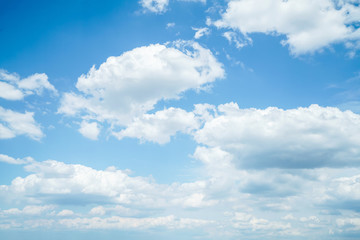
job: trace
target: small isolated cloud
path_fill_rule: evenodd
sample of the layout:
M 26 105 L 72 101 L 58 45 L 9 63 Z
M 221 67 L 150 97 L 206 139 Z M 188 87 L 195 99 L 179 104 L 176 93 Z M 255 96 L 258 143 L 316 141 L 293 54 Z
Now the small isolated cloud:
M 210 29 L 206 27 L 202 28 L 196 28 L 192 27 L 192 29 L 196 31 L 195 35 L 194 36 L 195 39 L 198 39 L 205 35 L 209 35 L 210 33 Z
M 92 140 L 97 140 L 100 132 L 99 126 L 98 126 L 97 122 L 92 122 L 90 123 L 84 120 L 83 122 L 82 120 L 79 131 L 83 136 Z
M 33 116 L 34 114 L 33 112 L 29 112 L 21 113 L 17 112 L 7 109 L 5 109 L 0 106 L 0 139 L 6 139 L 13 138 L 19 135 L 26 135 L 31 138 L 35 140 L 40 140 L 44 135 L 39 124 L 35 121 Z
M 285 1 L 281 0 L 242 0 L 242 1 L 230 0 L 228 5 L 220 20 L 213 22 L 214 25 L 220 28 L 230 28 L 238 31 L 245 37 L 253 33 L 262 33 L 272 35 L 284 35 L 285 39 L 281 43 L 288 46 L 292 54 L 297 55 L 316 52 L 335 43 L 346 43 L 350 49 L 355 49 L 360 38 L 358 24 L 360 21 L 359 7 L 357 3 L 353 1 L 343 1 L 321 0 L 317 1 L 307 0 L 300 1 L 292 0 Z
M 201 47 L 198 43 L 192 42 L 177 41 L 165 45 L 157 44 L 136 48 L 117 57 L 109 57 L 105 63 L 101 64 L 99 68 L 92 67 L 88 74 L 80 76 L 76 85 L 80 93 L 65 93 L 61 101 L 61 105 L 58 112 L 71 116 L 80 116 L 88 121 L 109 122 L 113 128 L 130 126 L 138 118 L 147 118 L 142 115 L 153 109 L 156 103 L 162 100 L 179 99 L 184 92 L 190 90 L 201 90 L 216 80 L 224 77 L 224 71 L 222 66 L 208 49 Z
M 142 7 L 148 11 L 161 14 L 162 13 L 166 12 L 168 4 L 169 4 L 169 0 L 141 0 L 140 3 Z
M 4 162 L 9 164 L 13 164 L 17 165 L 26 164 L 34 161 L 33 158 L 29 157 L 26 157 L 22 159 L 16 158 L 16 159 L 7 155 L 3 154 L 0 154 L 0 162 Z
M 3 69 L 0 69 L 0 97 L 9 100 L 22 100 L 26 96 L 35 94 L 39 95 L 46 89 L 53 92 L 53 93 L 57 93 L 57 90 L 48 81 L 48 76 L 43 73 L 36 73 L 24 79 L 20 79 L 19 75 L 15 73 L 9 73 Z
M 171 23 L 167 23 L 166 28 L 171 28 L 175 27 L 175 23 L 173 22 L 169 22 Z
M 236 48 L 240 48 L 239 49 L 247 45 L 252 44 L 252 42 L 251 38 L 247 37 L 245 37 L 242 39 L 241 40 L 237 33 L 230 31 L 226 31 L 228 32 L 223 33 L 223 36 L 227 39 L 230 44 L 234 43 Z

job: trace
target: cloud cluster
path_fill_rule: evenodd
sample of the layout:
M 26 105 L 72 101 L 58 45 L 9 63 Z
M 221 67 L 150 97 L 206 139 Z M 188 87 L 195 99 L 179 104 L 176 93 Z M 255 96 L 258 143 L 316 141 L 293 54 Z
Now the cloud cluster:
M 158 184 L 150 177 L 133 177 L 128 170 L 118 170 L 112 166 L 104 170 L 97 170 L 80 164 L 68 164 L 52 160 L 42 162 L 30 161 L 26 163 L 25 170 L 30 172 L 27 176 L 15 178 L 10 185 L 0 185 L 0 194 L 2 201 L 9 201 L 13 204 L 26 204 L 23 208 L 13 208 L 0 210 L 0 228 L 40 228 L 48 227 L 78 229 L 144 229 L 154 228 L 177 229 L 210 226 L 219 233 L 229 233 L 239 236 L 239 230 L 247 236 L 262 237 L 299 235 L 308 236 L 312 234 L 311 228 L 327 232 L 330 225 L 333 232 L 352 232 L 356 223 L 356 214 L 350 219 L 347 213 L 351 208 L 340 207 L 350 201 L 359 200 L 358 169 L 339 170 L 326 168 L 298 170 L 277 169 L 243 170 L 234 167 L 232 155 L 218 148 L 198 147 L 193 156 L 204 164 L 205 173 L 200 171 L 198 175 L 201 180 L 184 183 Z M 76 209 L 78 204 L 90 210 L 79 212 L 68 209 L 69 205 Z M 332 212 L 334 206 L 328 204 L 336 202 L 338 214 L 334 216 Z
M 358 4 L 352 1 L 343 1 L 321 0 L 316 1 L 308 0 L 299 1 L 293 0 L 284 1 L 280 0 L 231 0 L 228 5 L 220 20 L 214 22 L 213 24 L 220 28 L 230 28 L 239 31 L 246 39 L 250 33 L 260 33 L 276 35 L 285 35 L 286 39 L 282 41 L 282 45 L 288 45 L 291 53 L 297 55 L 314 52 L 320 50 L 333 44 L 346 42 L 348 45 L 360 40 L 360 31 L 357 24 L 360 22 L 360 12 Z
M 9 73 L 3 69 L 0 69 L 0 97 L 9 100 L 22 100 L 26 96 L 35 94 L 40 95 L 44 89 L 46 89 L 55 93 L 57 92 L 53 85 L 48 82 L 48 76 L 43 73 L 36 73 L 26 78 L 22 79 L 15 73 Z

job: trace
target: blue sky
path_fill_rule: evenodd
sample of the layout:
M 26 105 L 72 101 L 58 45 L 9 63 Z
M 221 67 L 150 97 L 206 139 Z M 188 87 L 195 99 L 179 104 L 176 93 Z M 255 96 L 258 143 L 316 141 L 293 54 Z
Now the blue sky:
M 230 239 L 358 239 L 360 235 L 360 100 L 360 3 L 356 0 L 283 1 L 279 0 L 152 0 L 130 1 L 39 1 L 0 1 L 0 239 L 9 239 Z

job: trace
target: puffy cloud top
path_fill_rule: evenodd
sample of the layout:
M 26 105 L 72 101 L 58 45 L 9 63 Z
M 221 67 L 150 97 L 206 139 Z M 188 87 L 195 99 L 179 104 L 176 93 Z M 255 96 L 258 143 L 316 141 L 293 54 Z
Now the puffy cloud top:
M 213 23 L 219 27 L 229 27 L 238 30 L 245 35 L 258 32 L 268 34 L 278 34 L 285 35 L 286 39 L 282 43 L 289 46 L 292 53 L 296 55 L 313 52 L 334 43 L 345 42 L 360 39 L 360 30 L 355 26 L 360 20 L 360 13 L 359 6 L 351 1 L 342 1 L 320 0 L 315 1 L 309 0 L 304 0 L 300 1 L 292 0 L 285 1 L 281 0 L 243 0 L 239 1 L 233 0 L 228 3 L 227 8 L 221 19 Z

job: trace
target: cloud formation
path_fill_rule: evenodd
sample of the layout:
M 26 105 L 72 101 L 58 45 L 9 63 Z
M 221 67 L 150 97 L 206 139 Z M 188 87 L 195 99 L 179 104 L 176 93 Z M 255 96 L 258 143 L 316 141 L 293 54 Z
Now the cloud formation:
M 194 137 L 197 142 L 210 147 L 217 147 L 230 153 L 233 157 L 236 164 L 241 168 L 307 168 L 330 167 L 359 166 L 360 152 L 360 140 L 358 136 L 360 132 L 360 116 L 349 111 L 343 112 L 336 108 L 313 105 L 307 108 L 303 108 L 284 110 L 274 107 L 270 107 L 266 109 L 241 109 L 234 102 L 218 106 L 216 116 L 205 123 L 204 127 L 194 133 Z
M 10 110 L 11 109 L 6 109 L 0 106 L 0 139 L 8 139 L 13 138 L 19 135 L 26 135 L 31 138 L 35 140 L 40 140 L 44 135 L 39 124 L 35 121 L 33 112 L 28 112 L 22 113 Z
M 224 71 L 221 65 L 209 50 L 202 47 L 197 43 L 191 42 L 178 41 L 164 45 L 158 44 L 137 48 L 124 53 L 120 56 L 116 57 L 109 57 L 105 63 L 101 64 L 99 68 L 92 67 L 87 75 L 82 75 L 78 80 L 76 86 L 80 93 L 65 93 L 61 101 L 61 105 L 58 112 L 71 116 L 81 116 L 89 120 L 96 120 L 100 122 L 106 122 L 110 123 L 112 127 L 121 127 L 129 125 L 136 118 L 142 118 L 142 115 L 153 109 L 156 103 L 162 100 L 179 99 L 184 92 L 188 90 L 201 90 L 216 80 L 224 77 Z
M 0 69 L 0 97 L 9 100 L 22 100 L 26 96 L 35 94 L 39 95 L 46 89 L 54 93 L 57 93 L 57 91 L 53 85 L 49 83 L 47 74 L 41 73 L 36 73 L 24 79 L 20 79 L 19 75 L 15 73 L 9 73 L 3 69 Z
M 315 52 L 336 43 L 345 43 L 349 46 L 360 40 L 360 31 L 358 27 L 360 20 L 360 12 L 358 4 L 353 1 L 343 1 L 321 0 L 316 1 L 308 0 L 301 1 L 291 0 L 286 1 L 278 0 L 231 0 L 228 5 L 220 20 L 215 21 L 213 24 L 220 28 L 230 28 L 238 31 L 244 36 L 245 41 L 251 33 L 261 33 L 273 35 L 283 35 L 286 37 L 281 43 L 288 46 L 292 54 L 297 55 Z

